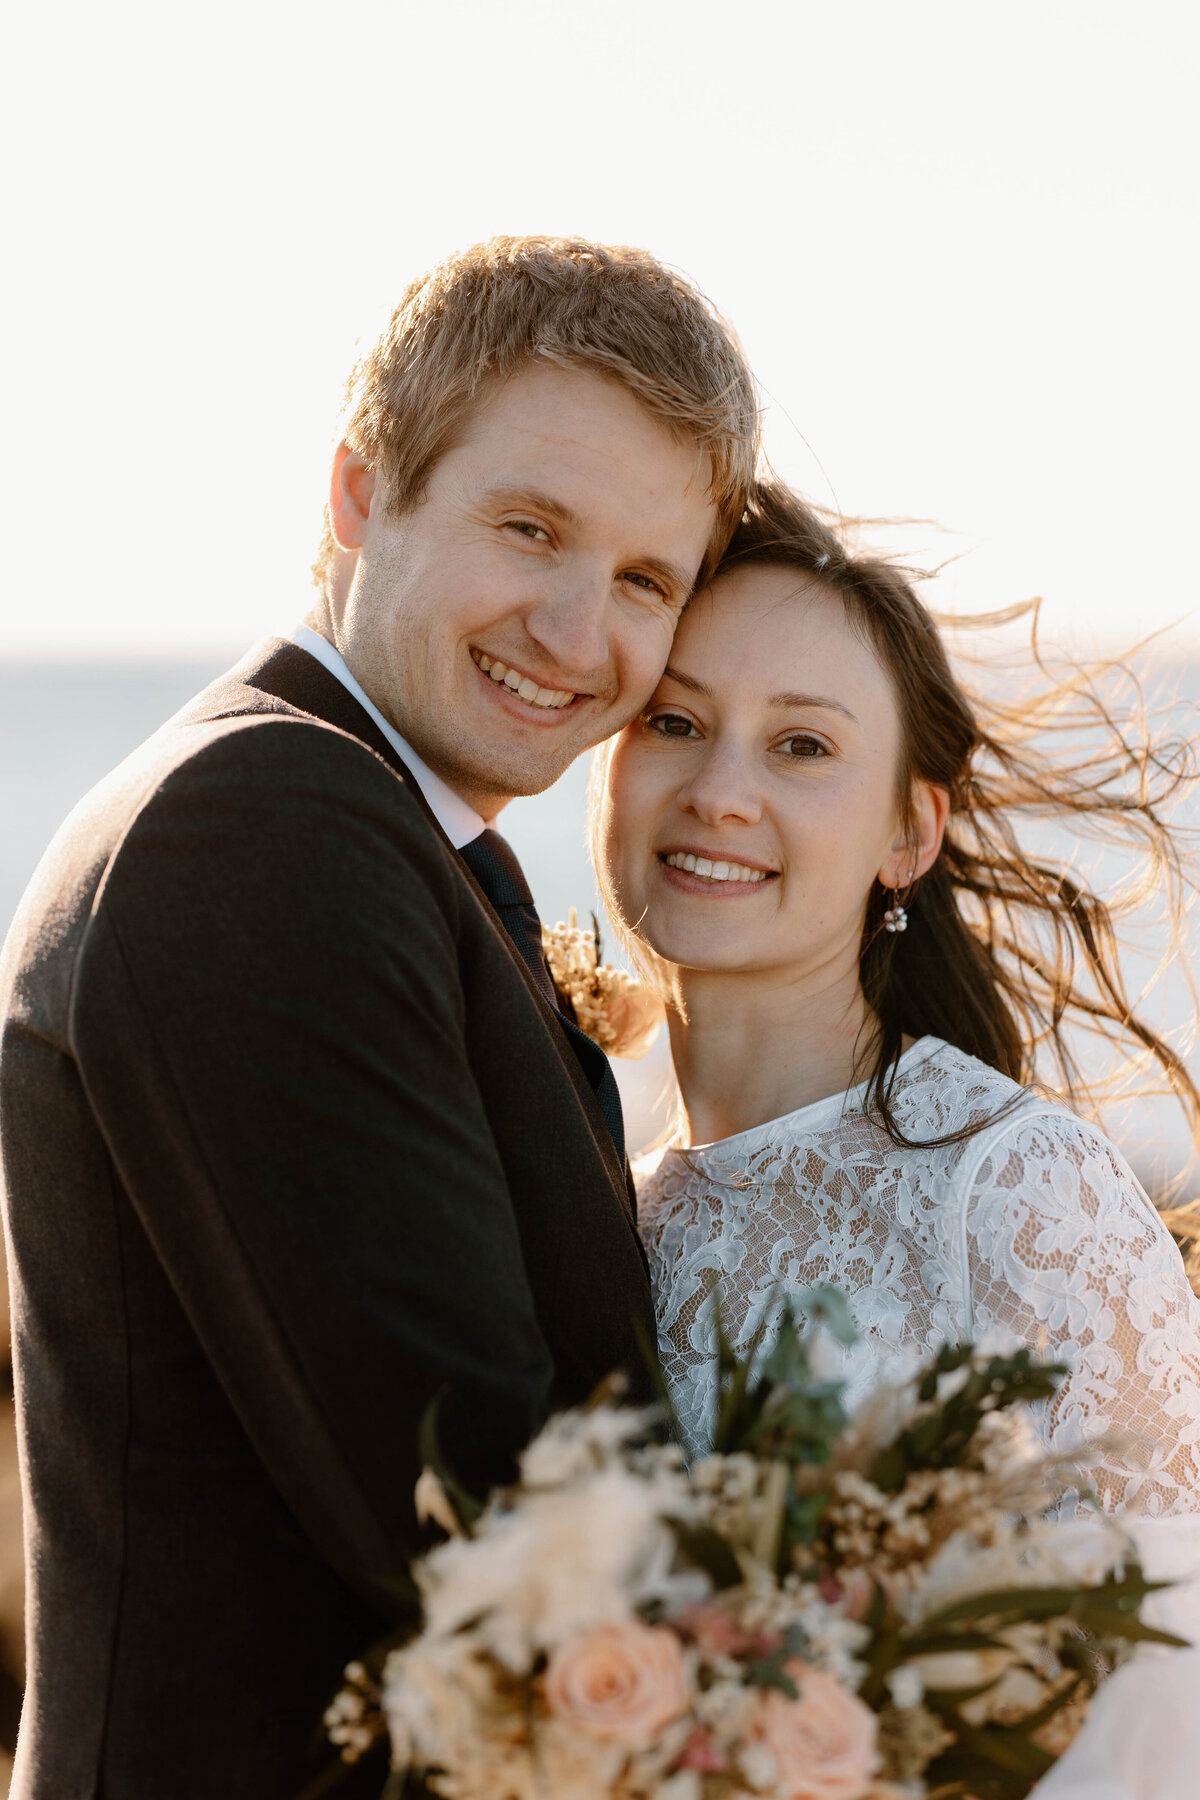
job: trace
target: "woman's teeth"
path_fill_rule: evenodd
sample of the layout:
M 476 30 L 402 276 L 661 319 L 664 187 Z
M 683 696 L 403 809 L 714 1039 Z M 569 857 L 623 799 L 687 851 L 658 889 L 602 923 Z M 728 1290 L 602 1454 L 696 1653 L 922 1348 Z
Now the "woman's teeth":
M 667 866 L 676 868 L 710 881 L 759 882 L 764 880 L 768 871 L 746 867 L 733 862 L 723 861 L 714 861 L 688 853 L 672 853 L 663 858 Z
M 477 665 L 498 685 L 504 685 L 528 703 L 545 708 L 561 708 L 569 704 L 575 697 L 574 691 L 550 690 L 542 687 L 528 676 L 524 676 L 517 670 L 508 667 L 501 661 L 494 661 L 482 653 L 471 651 Z

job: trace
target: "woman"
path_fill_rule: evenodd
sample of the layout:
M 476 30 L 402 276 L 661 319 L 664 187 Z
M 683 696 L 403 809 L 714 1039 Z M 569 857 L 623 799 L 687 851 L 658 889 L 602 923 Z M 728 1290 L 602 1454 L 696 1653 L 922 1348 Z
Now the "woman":
M 664 677 L 647 711 L 611 746 L 597 772 L 597 861 L 608 907 L 628 946 L 664 987 L 681 1102 L 681 1133 L 640 1182 L 641 1224 L 654 1278 L 662 1361 L 690 1450 L 704 1451 L 714 1399 L 713 1277 L 730 1334 L 743 1345 L 778 1293 L 832 1280 L 846 1292 L 863 1337 L 848 1361 L 851 1400 L 940 1341 L 1004 1334 L 1063 1357 L 1073 1369 L 1041 1423 L 1047 1441 L 1063 1449 L 1104 1430 L 1119 1435 L 1093 1473 L 1101 1504 L 1157 1516 L 1200 1512 L 1200 1312 L 1174 1244 L 1125 1162 L 1095 1126 L 1032 1084 L 1034 1053 L 1057 1055 L 1063 1090 L 1084 1099 L 1060 1028 L 1075 1010 L 1156 1058 L 1193 1114 L 1199 1098 L 1175 1053 L 1127 1014 L 1105 907 L 1063 870 L 1024 855 L 1012 828 L 1018 814 L 1096 816 L 1134 829 L 1168 878 L 1179 866 L 1154 807 L 1149 760 L 1110 729 L 1065 767 L 1039 760 L 1028 742 L 1049 712 L 1009 708 L 986 733 L 951 673 L 935 627 L 901 570 L 858 557 L 782 486 L 760 490 L 712 586 L 688 606 Z M 1157 758 L 1166 786 L 1184 780 L 1187 762 Z

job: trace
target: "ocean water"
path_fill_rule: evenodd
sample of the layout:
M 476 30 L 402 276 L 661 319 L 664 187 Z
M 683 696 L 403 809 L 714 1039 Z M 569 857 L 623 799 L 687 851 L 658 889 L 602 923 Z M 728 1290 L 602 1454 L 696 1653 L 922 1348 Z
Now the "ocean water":
M 52 834 L 77 800 L 163 721 L 236 658 L 232 655 L 151 660 L 0 660 L 0 937 L 6 931 L 23 889 Z M 585 794 L 588 762 L 584 757 L 545 795 L 512 803 L 500 822 L 522 861 L 543 918 L 552 923 L 575 905 L 583 915 L 598 904 L 585 844 Z M 1105 1118 L 1148 1184 L 1161 1193 L 1172 1179 L 1185 1179 L 1188 1191 L 1200 1193 L 1200 1173 L 1176 1107 L 1162 1100 L 1141 1099 L 1117 1107 Z M 617 1064 L 632 1148 L 651 1142 L 666 1119 L 670 1081 L 665 1034 L 643 1062 Z M 1153 1023 L 1182 1033 L 1190 1013 L 1185 971 L 1178 961 L 1154 984 L 1146 1007 Z M 1129 959 L 1129 987 L 1134 996 L 1156 976 L 1156 945 L 1150 941 Z M 1171 668 L 1171 688 L 1184 699 L 1200 703 L 1200 657 Z M 1092 847 L 1080 860 L 1099 857 L 1099 883 L 1115 883 L 1122 871 Z M 1187 813 L 1200 824 L 1200 804 L 1192 802 Z M 1200 935 L 1193 924 L 1190 942 L 1200 948 Z M 1200 1074 L 1200 1057 L 1193 1052 L 1192 1070 Z

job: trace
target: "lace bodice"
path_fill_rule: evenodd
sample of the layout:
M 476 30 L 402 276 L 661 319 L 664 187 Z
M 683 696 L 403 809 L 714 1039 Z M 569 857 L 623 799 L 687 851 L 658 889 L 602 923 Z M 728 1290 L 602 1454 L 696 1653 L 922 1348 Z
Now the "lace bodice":
M 714 1338 L 709 1286 L 717 1275 L 727 1328 L 740 1346 L 779 1294 L 828 1280 L 846 1291 L 863 1339 L 844 1355 L 851 1405 L 879 1378 L 903 1373 L 944 1340 L 1026 1341 L 1069 1362 L 1073 1372 L 1038 1420 L 1045 1441 L 1061 1449 L 1108 1429 L 1137 1435 L 1139 1450 L 1107 1456 L 1094 1477 L 1102 1502 L 1155 1516 L 1200 1511 L 1200 1303 L 1191 1292 L 1179 1253 L 1146 1195 L 1115 1148 L 1093 1126 L 934 1037 L 926 1037 L 902 1056 L 894 1090 L 894 1112 L 906 1136 L 927 1139 L 982 1125 L 967 1141 L 932 1149 L 898 1147 L 866 1113 L 861 1087 L 712 1145 L 647 1157 L 637 1170 L 641 1229 L 650 1260 L 663 1366 L 690 1451 L 706 1448 L 714 1396 Z

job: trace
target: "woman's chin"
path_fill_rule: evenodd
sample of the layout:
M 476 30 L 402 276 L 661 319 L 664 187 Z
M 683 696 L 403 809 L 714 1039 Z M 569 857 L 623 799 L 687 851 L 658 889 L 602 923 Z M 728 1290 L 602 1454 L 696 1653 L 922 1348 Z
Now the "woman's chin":
M 698 973 L 751 973 L 766 963 L 766 950 L 738 941 L 732 933 L 720 934 L 707 930 L 703 933 L 686 931 L 652 931 L 647 929 L 647 922 L 643 922 L 638 934 L 662 961 L 683 971 Z

